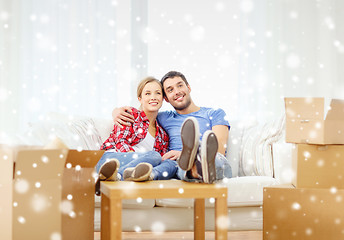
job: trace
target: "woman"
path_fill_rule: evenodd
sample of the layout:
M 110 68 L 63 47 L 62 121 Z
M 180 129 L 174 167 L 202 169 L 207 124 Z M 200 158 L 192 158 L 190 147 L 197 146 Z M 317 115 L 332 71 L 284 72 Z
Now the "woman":
M 160 127 L 156 119 L 158 112 L 162 105 L 163 99 L 163 92 L 161 84 L 158 80 L 152 77 L 147 77 L 140 82 L 137 88 L 137 95 L 138 99 L 141 104 L 140 109 L 132 108 L 132 112 L 135 118 L 135 122 L 130 126 L 124 126 L 121 128 L 115 125 L 113 130 L 109 137 L 100 148 L 103 150 L 107 150 L 97 164 L 96 169 L 99 176 L 96 185 L 96 194 L 99 194 L 100 181 L 105 180 L 125 180 L 140 181 L 169 179 L 175 175 L 177 168 L 177 162 L 169 159 L 162 161 L 162 157 L 168 150 L 168 136 L 164 129 Z

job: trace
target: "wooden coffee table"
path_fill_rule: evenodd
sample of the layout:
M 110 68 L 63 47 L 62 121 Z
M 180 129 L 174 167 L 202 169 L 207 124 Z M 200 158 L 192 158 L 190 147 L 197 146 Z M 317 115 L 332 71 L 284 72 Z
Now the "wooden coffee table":
M 101 182 L 101 191 L 102 195 L 101 206 L 101 239 L 103 240 L 107 239 L 118 240 L 122 239 L 122 199 L 135 199 L 140 198 L 145 199 L 168 198 L 191 198 L 195 199 L 194 204 L 194 239 L 201 240 L 205 240 L 205 198 L 215 198 L 215 239 L 227 240 L 227 224 L 220 224 L 216 221 L 228 221 L 227 210 L 227 188 L 216 184 L 191 183 L 182 181 L 172 180 L 167 180 L 165 181 L 150 181 L 141 183 L 137 182 L 122 181 L 118 182 L 111 182 L 107 181 Z

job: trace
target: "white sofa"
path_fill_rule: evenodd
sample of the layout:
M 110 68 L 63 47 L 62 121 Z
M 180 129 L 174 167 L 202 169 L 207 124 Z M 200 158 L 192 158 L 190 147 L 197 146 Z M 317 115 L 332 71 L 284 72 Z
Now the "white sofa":
M 228 143 L 228 150 L 227 159 L 231 162 L 233 173 L 233 178 L 224 180 L 219 183 L 228 186 L 228 230 L 262 230 L 263 219 L 262 212 L 263 188 L 267 186 L 291 182 L 292 173 L 291 168 L 291 145 L 286 143 L 284 139 L 284 117 L 264 124 L 248 123 L 241 121 L 230 121 L 231 128 Z M 89 149 L 96 150 L 108 136 L 113 127 L 112 120 L 84 117 L 76 117 L 53 113 L 48 115 L 41 121 L 30 124 L 30 130 L 19 138 L 22 144 L 45 145 L 57 135 L 68 147 L 78 149 Z M 137 200 L 123 200 L 122 225 L 124 231 L 189 231 L 193 229 L 193 204 L 192 199 L 151 199 Z M 206 230 L 214 230 L 214 215 L 213 199 L 208 199 L 206 203 Z M 100 197 L 96 197 L 95 208 L 95 231 L 100 231 Z

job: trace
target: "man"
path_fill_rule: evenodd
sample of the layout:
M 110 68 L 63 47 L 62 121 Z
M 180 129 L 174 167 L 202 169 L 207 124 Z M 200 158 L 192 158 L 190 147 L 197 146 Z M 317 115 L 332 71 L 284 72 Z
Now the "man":
M 190 95 L 191 87 L 183 74 L 175 71 L 169 71 L 161 80 L 163 87 L 164 95 L 164 99 L 174 107 L 175 111 L 169 111 L 159 112 L 157 119 L 159 123 L 167 132 L 170 138 L 169 147 L 170 151 L 163 155 L 162 160 L 169 159 L 178 161 L 179 168 L 177 172 L 177 178 L 188 181 L 199 181 L 209 183 L 225 178 L 230 178 L 232 175 L 231 168 L 225 156 L 227 139 L 230 127 L 225 113 L 222 109 L 215 109 L 196 106 Z M 119 126 L 131 124 L 133 117 L 130 113 L 131 107 L 114 108 L 113 114 L 114 122 Z M 201 138 L 201 147 L 199 147 L 199 134 Z

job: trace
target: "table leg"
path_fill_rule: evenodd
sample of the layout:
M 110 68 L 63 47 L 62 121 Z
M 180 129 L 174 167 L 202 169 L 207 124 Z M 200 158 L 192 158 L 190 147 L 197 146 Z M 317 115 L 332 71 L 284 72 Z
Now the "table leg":
M 110 239 L 113 240 L 121 240 L 122 238 L 122 200 L 120 199 L 112 199 L 111 205 L 110 224 L 111 222 L 110 229 Z
M 218 240 L 227 240 L 228 224 L 227 202 L 227 198 L 223 197 L 220 197 L 215 199 L 215 239 Z
M 201 240 L 205 240 L 205 199 L 195 199 L 194 202 L 194 239 Z
M 110 239 L 109 230 L 109 224 L 110 218 L 109 220 L 110 213 L 109 215 L 110 207 L 110 201 L 108 197 L 103 194 L 102 193 L 101 202 L 101 238 L 102 240 L 106 240 Z
M 101 239 L 104 240 L 121 240 L 122 238 L 122 203 L 121 199 L 112 199 L 112 201 L 106 196 L 102 193 L 101 208 Z

